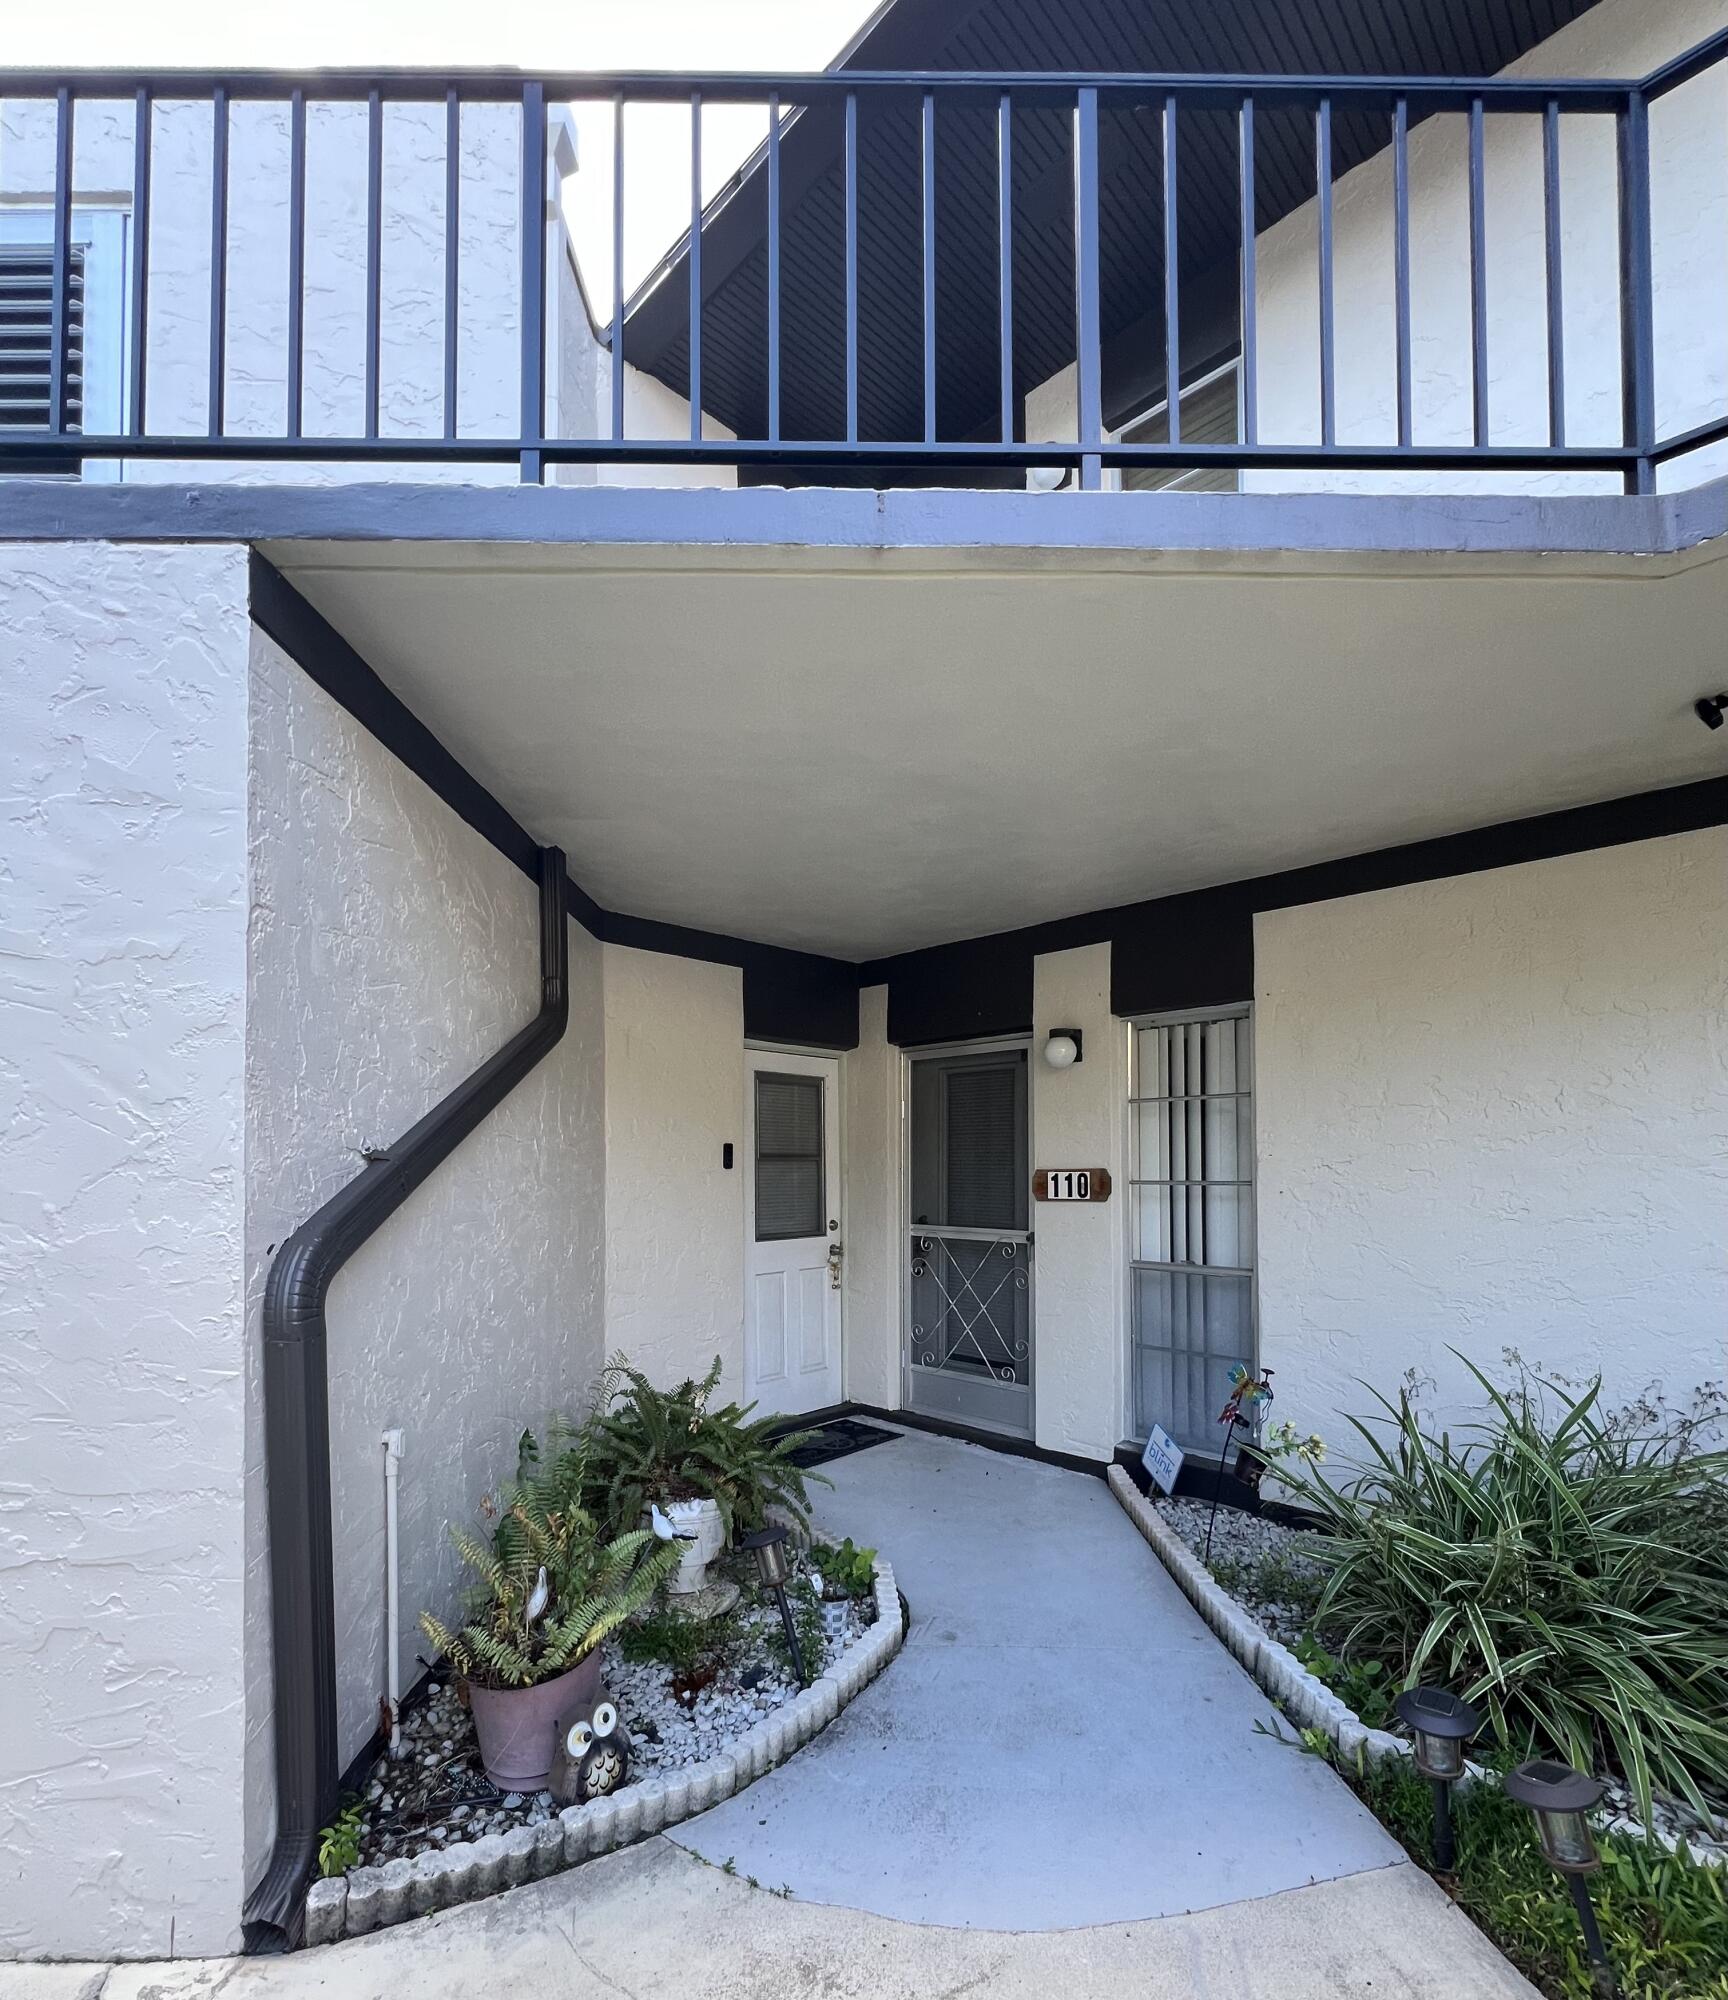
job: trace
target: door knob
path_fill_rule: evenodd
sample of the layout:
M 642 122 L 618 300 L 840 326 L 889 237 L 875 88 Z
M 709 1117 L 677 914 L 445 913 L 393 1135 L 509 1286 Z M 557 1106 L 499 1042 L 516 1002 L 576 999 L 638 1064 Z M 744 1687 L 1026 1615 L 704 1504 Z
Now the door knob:
M 840 1242 L 836 1241 L 829 1245 L 827 1258 L 831 1284 L 831 1289 L 840 1290 L 843 1247 Z

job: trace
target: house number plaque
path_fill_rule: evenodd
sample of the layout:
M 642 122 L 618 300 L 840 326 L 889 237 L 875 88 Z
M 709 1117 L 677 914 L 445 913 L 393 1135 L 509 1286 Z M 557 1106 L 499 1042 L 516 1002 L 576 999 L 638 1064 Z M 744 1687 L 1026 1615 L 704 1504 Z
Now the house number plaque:
M 1039 1169 L 1033 1175 L 1033 1192 L 1035 1200 L 1055 1202 L 1104 1202 L 1109 1198 L 1112 1188 L 1112 1179 L 1108 1169 L 1100 1168 Z

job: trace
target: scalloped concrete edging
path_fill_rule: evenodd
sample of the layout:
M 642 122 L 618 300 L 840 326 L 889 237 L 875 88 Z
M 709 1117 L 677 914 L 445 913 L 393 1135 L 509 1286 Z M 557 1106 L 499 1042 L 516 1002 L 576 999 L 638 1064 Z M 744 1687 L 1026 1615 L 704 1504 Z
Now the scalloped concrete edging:
M 1320 1729 L 1334 1746 L 1340 1758 L 1360 1773 L 1366 1762 L 1378 1763 L 1388 1757 L 1413 1758 L 1413 1745 L 1388 1731 L 1367 1728 L 1348 1706 L 1298 1661 L 1288 1649 L 1264 1631 L 1238 1601 L 1220 1586 L 1185 1542 L 1166 1523 L 1119 1463 L 1108 1468 L 1108 1483 L 1126 1513 L 1208 1625 L 1267 1694 L 1274 1698 L 1299 1728 Z M 1659 1829 L 1649 1829 L 1622 1813 L 1605 1820 L 1606 1831 L 1649 1840 L 1673 1853 L 1680 1844 Z M 1728 1853 L 1689 1846 L 1690 1857 L 1709 1866 L 1728 1866 Z M 1489 1777 L 1481 1765 L 1467 1762 L 1458 1790 Z
M 1298 1728 L 1319 1729 L 1335 1747 L 1341 1760 L 1360 1770 L 1365 1762 L 1378 1763 L 1388 1757 L 1411 1757 L 1412 1746 L 1388 1731 L 1367 1728 L 1347 1704 L 1299 1662 L 1284 1644 L 1272 1638 L 1214 1578 L 1136 1486 L 1123 1466 L 1111 1464 L 1107 1482 L 1126 1513 L 1207 1624 L 1266 1693 L 1275 1699 Z M 1482 1774 L 1477 1766 L 1467 1766 L 1465 1783 Z
M 314 1882 L 307 1896 L 304 1943 L 314 1946 L 364 1934 L 541 1878 L 651 1835 L 712 1807 L 786 1759 L 817 1734 L 884 1668 L 904 1640 L 900 1604 L 892 1566 L 878 1554 L 875 1566 L 876 1621 L 806 1689 L 705 1761 L 636 1781 L 603 1798 L 566 1808 L 554 1820 L 370 1867 Z

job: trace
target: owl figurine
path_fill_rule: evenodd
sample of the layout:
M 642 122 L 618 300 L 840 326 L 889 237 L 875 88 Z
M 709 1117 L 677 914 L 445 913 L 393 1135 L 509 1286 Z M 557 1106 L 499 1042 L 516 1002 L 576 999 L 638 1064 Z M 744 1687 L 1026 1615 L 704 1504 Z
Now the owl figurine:
M 630 1743 L 615 1702 L 603 1692 L 593 1704 L 570 1713 L 560 1720 L 548 1785 L 557 1806 L 581 1804 L 619 1789 L 627 1780 Z

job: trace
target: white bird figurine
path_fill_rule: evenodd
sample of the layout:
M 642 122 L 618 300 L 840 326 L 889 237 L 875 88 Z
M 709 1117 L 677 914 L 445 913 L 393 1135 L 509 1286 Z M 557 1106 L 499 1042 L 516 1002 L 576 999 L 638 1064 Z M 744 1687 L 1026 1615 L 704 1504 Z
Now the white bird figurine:
M 650 1503 L 651 1525 L 654 1533 L 662 1542 L 677 1539 L 677 1532 L 672 1523 L 656 1503 Z
M 545 1613 L 550 1605 L 552 1594 L 546 1568 L 542 1565 L 539 1569 L 536 1583 L 528 1598 L 524 1618 L 525 1630 L 530 1629 Z

